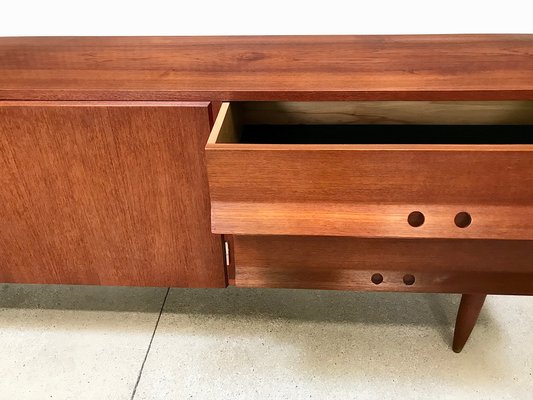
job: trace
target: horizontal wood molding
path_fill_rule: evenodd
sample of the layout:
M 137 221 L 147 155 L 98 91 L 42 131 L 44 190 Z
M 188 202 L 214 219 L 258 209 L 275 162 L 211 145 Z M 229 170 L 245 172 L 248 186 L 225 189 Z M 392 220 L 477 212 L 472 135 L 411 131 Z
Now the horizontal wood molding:
M 0 99 L 37 100 L 362 100 L 533 100 L 533 35 L 387 35 L 381 36 L 267 36 L 245 37 L 58 37 L 0 38 Z

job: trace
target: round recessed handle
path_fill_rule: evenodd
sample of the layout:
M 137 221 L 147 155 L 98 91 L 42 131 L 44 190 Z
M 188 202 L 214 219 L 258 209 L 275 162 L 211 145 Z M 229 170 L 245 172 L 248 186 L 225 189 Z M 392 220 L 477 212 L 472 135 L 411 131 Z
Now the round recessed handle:
M 470 214 L 467 212 L 461 212 L 457 213 L 454 219 L 454 222 L 457 227 L 461 228 L 465 228 L 469 226 L 472 222 L 472 218 Z
M 423 225 L 425 221 L 425 217 L 423 213 L 419 211 L 412 211 L 408 216 L 407 220 L 409 225 L 413 227 L 419 227 Z
M 383 278 L 382 274 L 378 273 L 376 273 L 372 275 L 371 280 L 375 285 L 378 285 L 382 283 L 383 282 Z
M 411 274 L 407 274 L 403 276 L 403 280 L 404 284 L 410 286 L 414 284 L 415 282 L 415 276 Z

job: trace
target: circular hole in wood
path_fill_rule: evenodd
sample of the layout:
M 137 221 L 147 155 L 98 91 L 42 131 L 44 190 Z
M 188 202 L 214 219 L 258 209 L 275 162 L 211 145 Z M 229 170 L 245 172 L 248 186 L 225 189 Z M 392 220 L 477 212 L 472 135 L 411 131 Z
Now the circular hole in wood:
M 414 284 L 415 283 L 415 279 L 414 275 L 410 274 L 406 274 L 405 276 L 404 274 L 403 280 L 404 284 L 409 286 Z
M 470 214 L 466 212 L 459 212 L 455 217 L 454 221 L 456 226 L 460 228 L 464 228 L 468 227 L 471 223 L 472 222 L 472 218 Z
M 407 220 L 410 226 L 415 227 L 419 227 L 424 224 L 425 220 L 425 217 L 423 213 L 418 211 L 413 211 L 408 215 L 408 219 Z
M 383 282 L 383 278 L 382 274 L 378 273 L 376 273 L 372 275 L 371 280 L 373 283 L 377 285 Z

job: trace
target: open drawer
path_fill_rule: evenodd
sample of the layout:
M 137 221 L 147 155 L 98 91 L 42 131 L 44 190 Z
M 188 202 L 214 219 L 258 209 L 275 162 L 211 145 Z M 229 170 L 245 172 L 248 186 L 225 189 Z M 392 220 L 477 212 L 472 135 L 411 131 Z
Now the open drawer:
M 223 103 L 206 148 L 211 204 L 212 231 L 219 234 L 356 236 L 361 237 L 516 239 L 533 239 L 533 102 L 331 102 L 273 103 Z

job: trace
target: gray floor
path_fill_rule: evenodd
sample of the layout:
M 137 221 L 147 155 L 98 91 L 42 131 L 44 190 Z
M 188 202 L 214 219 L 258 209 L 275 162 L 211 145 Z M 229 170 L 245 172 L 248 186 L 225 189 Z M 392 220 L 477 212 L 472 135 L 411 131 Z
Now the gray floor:
M 459 297 L 454 295 L 356 293 L 319 291 L 236 289 L 212 290 L 43 286 L 0 285 L 0 399 L 338 399 L 532 399 L 533 393 L 533 297 L 489 297 L 470 341 L 460 355 L 450 350 L 453 324 Z

